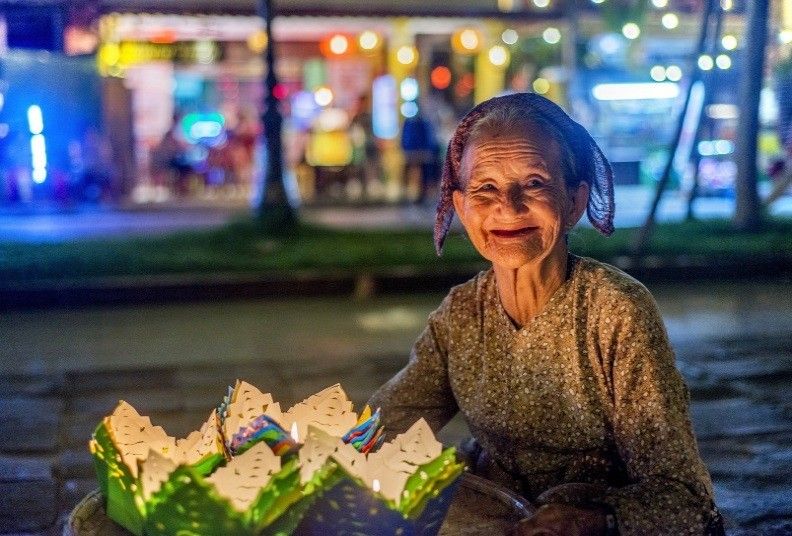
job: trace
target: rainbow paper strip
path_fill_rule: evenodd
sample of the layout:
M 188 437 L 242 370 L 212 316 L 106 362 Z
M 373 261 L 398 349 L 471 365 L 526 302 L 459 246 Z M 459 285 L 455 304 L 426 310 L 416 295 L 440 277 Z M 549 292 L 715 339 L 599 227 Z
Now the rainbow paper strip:
M 264 441 L 271 449 L 276 456 L 281 456 L 300 447 L 293 439 L 280 425 L 267 415 L 261 415 L 247 426 L 240 429 L 233 437 L 228 447 L 230 452 L 235 455 L 241 454 L 260 441 Z
M 344 435 L 342 439 L 345 443 L 350 444 L 358 451 L 363 453 L 367 453 L 375 447 L 383 438 L 381 422 L 381 411 L 379 407 L 372 416 L 370 407 L 366 406 L 359 419 L 357 425 Z

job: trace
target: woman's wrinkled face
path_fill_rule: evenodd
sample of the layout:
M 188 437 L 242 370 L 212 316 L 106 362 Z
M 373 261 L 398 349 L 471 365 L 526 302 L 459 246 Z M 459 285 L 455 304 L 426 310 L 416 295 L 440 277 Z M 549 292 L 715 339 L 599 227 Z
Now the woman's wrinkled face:
M 480 254 L 497 266 L 514 269 L 540 261 L 561 248 L 565 250 L 564 233 L 579 219 L 588 197 L 588 188 L 586 184 L 571 189 L 565 186 L 558 144 L 538 127 L 530 126 L 517 134 L 482 134 L 466 146 L 460 165 L 460 174 L 463 190 L 454 192 L 455 209 L 472 242 Z

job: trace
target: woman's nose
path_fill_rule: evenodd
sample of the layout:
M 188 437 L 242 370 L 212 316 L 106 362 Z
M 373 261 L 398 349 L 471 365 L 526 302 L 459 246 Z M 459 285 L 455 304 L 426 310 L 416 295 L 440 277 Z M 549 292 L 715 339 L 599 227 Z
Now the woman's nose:
M 528 211 L 528 205 L 526 201 L 526 196 L 520 184 L 512 184 L 507 189 L 505 193 L 505 205 L 512 211 L 516 213 L 522 213 Z

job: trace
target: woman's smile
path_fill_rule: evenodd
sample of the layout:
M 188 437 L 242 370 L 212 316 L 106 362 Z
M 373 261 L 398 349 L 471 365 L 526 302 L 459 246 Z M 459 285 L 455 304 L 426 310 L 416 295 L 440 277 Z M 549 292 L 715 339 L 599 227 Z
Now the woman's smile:
M 510 228 L 497 228 L 488 230 L 490 234 L 499 239 L 521 239 L 527 237 L 536 232 L 539 231 L 539 227 L 531 226 L 524 226 L 526 227 Z

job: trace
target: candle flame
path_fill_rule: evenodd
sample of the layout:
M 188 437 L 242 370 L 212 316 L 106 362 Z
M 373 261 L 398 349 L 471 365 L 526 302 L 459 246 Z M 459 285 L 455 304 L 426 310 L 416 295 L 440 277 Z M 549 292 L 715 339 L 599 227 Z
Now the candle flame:
M 379 492 L 381 488 L 380 481 L 377 479 L 373 479 L 372 488 L 374 492 Z
M 292 423 L 291 431 L 291 435 L 293 439 L 295 442 L 299 442 L 299 435 L 297 422 L 296 421 Z

